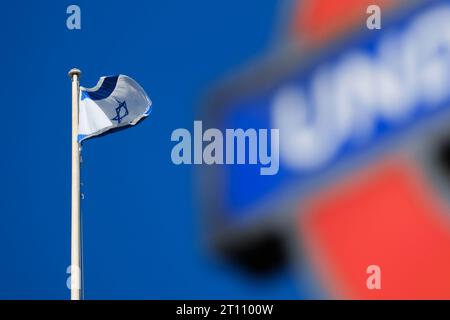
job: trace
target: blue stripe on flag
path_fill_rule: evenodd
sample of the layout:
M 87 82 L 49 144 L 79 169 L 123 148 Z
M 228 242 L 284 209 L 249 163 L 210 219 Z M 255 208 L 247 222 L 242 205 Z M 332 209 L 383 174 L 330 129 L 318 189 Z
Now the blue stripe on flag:
M 111 94 L 114 90 L 116 86 L 118 79 L 119 76 L 113 76 L 109 77 L 105 77 L 101 86 L 95 91 L 86 91 L 82 90 L 81 93 L 81 100 L 84 100 L 85 98 L 89 98 L 92 100 L 99 100 L 104 99 L 111 95 Z
M 82 134 L 78 134 L 77 139 L 78 143 L 79 142 L 84 139 L 87 135 Z
M 151 105 L 146 112 L 145 111 L 144 115 L 147 116 L 151 113 L 152 110 Z

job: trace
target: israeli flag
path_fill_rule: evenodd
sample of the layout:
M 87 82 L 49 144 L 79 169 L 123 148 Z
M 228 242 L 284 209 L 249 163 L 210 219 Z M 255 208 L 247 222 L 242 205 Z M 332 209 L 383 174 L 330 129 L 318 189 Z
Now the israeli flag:
M 149 115 L 152 103 L 148 96 L 140 85 L 130 77 L 123 75 L 114 76 L 101 77 L 96 86 L 92 88 L 88 88 L 80 87 L 79 103 L 79 117 L 78 142 L 101 134 L 113 129 L 119 128 L 136 124 L 143 118 Z

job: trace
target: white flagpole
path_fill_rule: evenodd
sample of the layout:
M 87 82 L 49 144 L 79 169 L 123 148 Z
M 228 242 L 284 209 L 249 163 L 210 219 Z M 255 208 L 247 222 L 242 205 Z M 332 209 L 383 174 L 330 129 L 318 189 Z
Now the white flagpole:
M 71 212 L 71 300 L 81 300 L 81 255 L 80 210 L 80 146 L 77 140 L 78 130 L 79 93 L 79 79 L 81 75 L 81 71 L 75 68 L 69 71 L 69 76 L 72 80 L 72 192 L 71 197 L 72 201 Z

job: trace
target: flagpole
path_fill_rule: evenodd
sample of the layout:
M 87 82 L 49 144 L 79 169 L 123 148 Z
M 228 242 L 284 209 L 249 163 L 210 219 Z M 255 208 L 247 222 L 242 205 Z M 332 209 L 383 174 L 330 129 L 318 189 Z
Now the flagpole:
M 80 146 L 77 139 L 78 131 L 79 92 L 79 79 L 81 75 L 81 71 L 75 68 L 70 70 L 68 74 L 72 81 L 72 163 L 72 190 L 71 197 L 72 201 L 71 208 L 71 300 L 81 300 L 81 245 L 80 212 Z

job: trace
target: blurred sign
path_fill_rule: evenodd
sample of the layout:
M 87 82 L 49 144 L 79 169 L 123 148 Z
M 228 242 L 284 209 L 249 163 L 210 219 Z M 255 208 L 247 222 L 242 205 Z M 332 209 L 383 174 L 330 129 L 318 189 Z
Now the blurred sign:
M 379 209 L 385 214 L 395 215 L 399 207 L 401 212 L 393 220 L 412 219 L 432 219 L 443 213 L 448 213 L 448 209 L 436 209 L 436 202 L 445 198 L 449 189 L 449 181 L 441 179 L 443 170 L 435 160 L 441 142 L 449 133 L 448 122 L 450 118 L 450 4 L 446 1 L 381 1 L 379 5 L 384 8 L 382 30 L 370 31 L 365 28 L 365 1 L 344 1 L 352 6 L 345 6 L 342 2 L 322 0 L 300 2 L 295 7 L 294 21 L 290 30 L 293 41 L 298 44 L 270 55 L 223 85 L 212 94 L 206 108 L 206 125 L 218 128 L 276 128 L 280 130 L 280 170 L 276 176 L 260 176 L 257 169 L 244 165 L 202 167 L 202 194 L 215 244 L 222 250 L 240 257 L 255 249 L 247 245 L 274 234 L 288 242 L 310 241 L 318 245 L 320 234 L 326 234 L 326 230 L 314 224 L 296 230 L 293 237 L 291 227 L 299 221 L 317 216 L 333 216 L 330 221 L 352 219 L 352 215 L 343 215 L 351 201 L 342 206 L 330 204 L 325 214 L 319 215 L 308 204 L 313 200 L 319 203 L 326 197 L 322 193 L 334 184 L 344 189 L 353 182 L 354 171 L 368 171 L 395 156 L 398 171 L 391 171 L 399 193 L 392 199 L 380 190 L 374 190 L 392 210 Z M 395 180 L 396 172 L 402 178 L 401 162 L 417 164 L 427 182 L 427 188 L 416 188 L 407 181 Z M 411 225 L 411 236 L 417 231 L 428 245 L 443 248 L 450 244 L 444 235 L 440 242 L 425 241 L 436 225 L 430 222 L 428 230 L 416 230 L 417 225 Z M 371 223 L 370 211 L 357 218 L 357 212 L 368 210 L 363 196 L 355 192 L 355 197 L 361 205 L 353 213 L 355 220 L 354 228 L 362 228 L 361 221 Z M 324 243 L 311 252 L 346 254 Z M 400 200 L 407 195 L 421 206 L 415 211 Z M 339 263 L 345 256 L 338 256 L 334 267 L 346 269 L 348 265 Z M 384 247 L 397 237 L 384 238 L 379 247 Z M 343 11 L 346 15 L 335 15 L 338 21 L 331 19 L 330 13 Z M 317 230 L 318 236 L 305 239 L 309 231 Z M 448 265 L 450 257 L 441 255 L 441 262 Z M 450 295 L 450 284 L 439 291 Z M 380 215 L 379 227 L 383 229 L 385 216 Z M 341 274 L 340 281 L 354 281 Z M 388 183 L 389 177 L 384 171 L 384 183 Z M 358 234 L 353 234 L 354 242 L 358 243 Z M 428 195 L 434 192 L 433 201 Z

